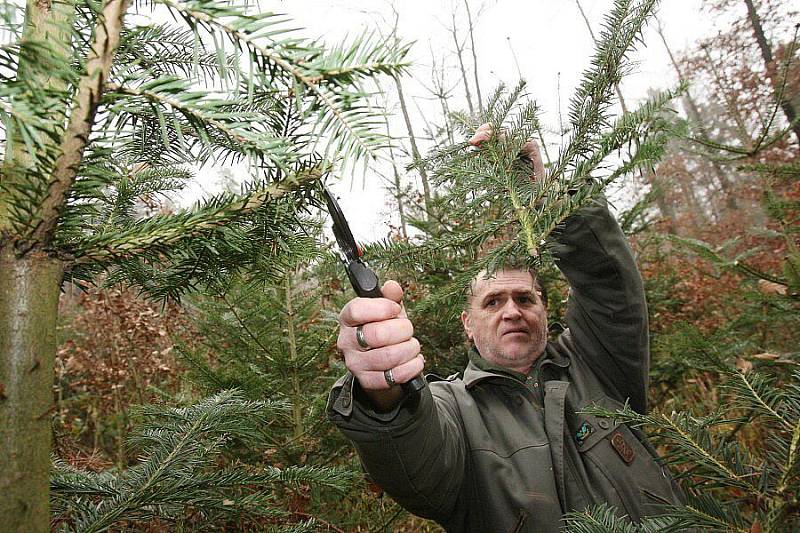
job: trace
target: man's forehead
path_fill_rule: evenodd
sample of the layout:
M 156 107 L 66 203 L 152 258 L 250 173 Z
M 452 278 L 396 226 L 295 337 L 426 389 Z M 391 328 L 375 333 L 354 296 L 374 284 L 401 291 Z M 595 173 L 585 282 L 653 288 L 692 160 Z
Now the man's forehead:
M 499 270 L 487 278 L 485 270 L 478 274 L 473 282 L 473 296 L 477 296 L 483 294 L 500 290 L 511 290 L 528 291 L 533 292 L 535 288 L 533 275 L 530 271 L 524 270 L 512 269 L 510 270 Z

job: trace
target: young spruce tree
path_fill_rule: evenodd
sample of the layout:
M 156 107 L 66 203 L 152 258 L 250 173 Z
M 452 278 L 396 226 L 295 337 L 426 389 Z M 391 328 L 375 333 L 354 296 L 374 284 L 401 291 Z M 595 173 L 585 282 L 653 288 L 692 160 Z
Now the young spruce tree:
M 436 198 L 425 216 L 409 218 L 423 235 L 401 242 L 385 241 L 368 250 L 369 257 L 415 282 L 418 294 L 410 293 L 409 311 L 434 322 L 427 337 L 424 330 L 421 340 L 433 352 L 424 354 L 434 370 L 447 373 L 464 368 L 452 365 L 452 340 L 459 337 L 460 325 L 456 319 L 463 307 L 462 293 L 480 270 L 493 271 L 509 257 L 553 276 L 544 240 L 571 214 L 600 195 L 607 185 L 643 166 L 653 165 L 661 156 L 667 139 L 663 117 L 672 99 L 683 87 L 655 95 L 635 110 L 615 117 L 612 107 L 616 97 L 615 89 L 629 67 L 629 57 L 640 38 L 643 27 L 654 15 L 656 0 L 618 0 L 607 16 L 591 62 L 571 100 L 569 114 L 571 133 L 542 177 L 532 181 L 530 165 L 518 156 L 524 143 L 537 137 L 539 106 L 527 96 L 525 83 L 496 89 L 479 114 L 453 113 L 448 119 L 453 122 L 451 129 L 462 138 L 469 138 L 482 123 L 489 123 L 497 134 L 477 151 L 466 142 L 438 145 L 428 157 L 414 164 L 424 165 L 436 188 Z M 433 329 L 447 332 L 440 336 Z

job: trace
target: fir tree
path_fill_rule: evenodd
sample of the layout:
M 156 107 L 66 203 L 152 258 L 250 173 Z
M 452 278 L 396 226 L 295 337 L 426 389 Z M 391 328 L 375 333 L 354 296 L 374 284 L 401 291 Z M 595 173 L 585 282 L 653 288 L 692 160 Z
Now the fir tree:
M 176 23 L 137 25 L 125 19 L 127 0 L 97 2 L 29 2 L 24 14 L 19 6 L 7 4 L 0 15 L 9 40 L 0 48 L 0 94 L 4 149 L 0 197 L 0 434 L 7 447 L 0 456 L 0 483 L 5 493 L 0 509 L 7 530 L 44 531 L 48 525 L 49 416 L 58 292 L 64 278 L 79 284 L 91 283 L 107 271 L 109 282 L 127 281 L 155 297 L 175 297 L 250 265 L 280 276 L 280 256 L 290 256 L 300 227 L 295 208 L 307 202 L 309 185 L 340 163 L 351 164 L 385 145 L 384 137 L 373 130 L 377 115 L 369 105 L 369 81 L 377 75 L 402 72 L 406 48 L 367 35 L 328 49 L 297 36 L 286 16 L 213 0 L 156 0 L 145 5 L 172 17 Z M 194 165 L 248 163 L 251 174 L 241 193 L 217 195 L 188 210 L 153 217 L 136 209 L 141 196 L 179 190 L 194 174 Z
M 281 279 L 270 282 L 259 281 L 252 276 L 235 279 L 215 293 L 191 299 L 191 313 L 195 318 L 199 341 L 194 348 L 179 345 L 180 355 L 189 366 L 191 379 L 202 391 L 213 392 L 235 388 L 253 400 L 265 398 L 283 402 L 289 407 L 287 415 L 274 420 L 268 444 L 283 462 L 298 463 L 304 457 L 314 452 L 314 438 L 320 431 L 329 432 L 324 415 L 324 407 L 328 389 L 336 378 L 329 370 L 329 355 L 339 328 L 336 317 L 326 304 L 333 296 L 330 286 L 309 263 L 309 257 L 302 263 L 297 263 L 286 269 Z

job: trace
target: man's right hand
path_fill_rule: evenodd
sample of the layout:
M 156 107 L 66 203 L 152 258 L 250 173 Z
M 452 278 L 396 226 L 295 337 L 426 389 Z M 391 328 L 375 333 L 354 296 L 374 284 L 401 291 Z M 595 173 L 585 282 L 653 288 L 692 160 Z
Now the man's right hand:
M 413 337 L 413 326 L 401 304 L 403 295 L 402 289 L 397 282 L 387 281 L 382 288 L 383 298 L 355 298 L 346 304 L 339 316 L 340 329 L 337 346 L 344 356 L 346 366 L 358 381 L 362 389 L 379 410 L 391 410 L 404 395 L 399 385 L 390 386 L 383 372 L 390 370 L 395 383 L 401 384 L 411 380 L 422 372 L 424 364 L 418 340 Z M 370 348 L 363 348 L 357 341 L 356 329 L 362 327 L 363 339 Z

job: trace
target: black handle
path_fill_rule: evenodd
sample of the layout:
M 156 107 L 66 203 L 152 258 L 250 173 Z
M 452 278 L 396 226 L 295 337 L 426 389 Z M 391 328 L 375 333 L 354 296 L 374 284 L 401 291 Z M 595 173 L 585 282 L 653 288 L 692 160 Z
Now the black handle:
M 372 298 L 378 298 L 383 296 L 380 290 L 378 276 L 360 260 L 348 262 L 346 270 L 350 281 L 356 293 L 359 297 Z M 421 390 L 425 387 L 425 381 L 421 374 L 408 382 L 400 385 L 406 393 L 417 392 Z

